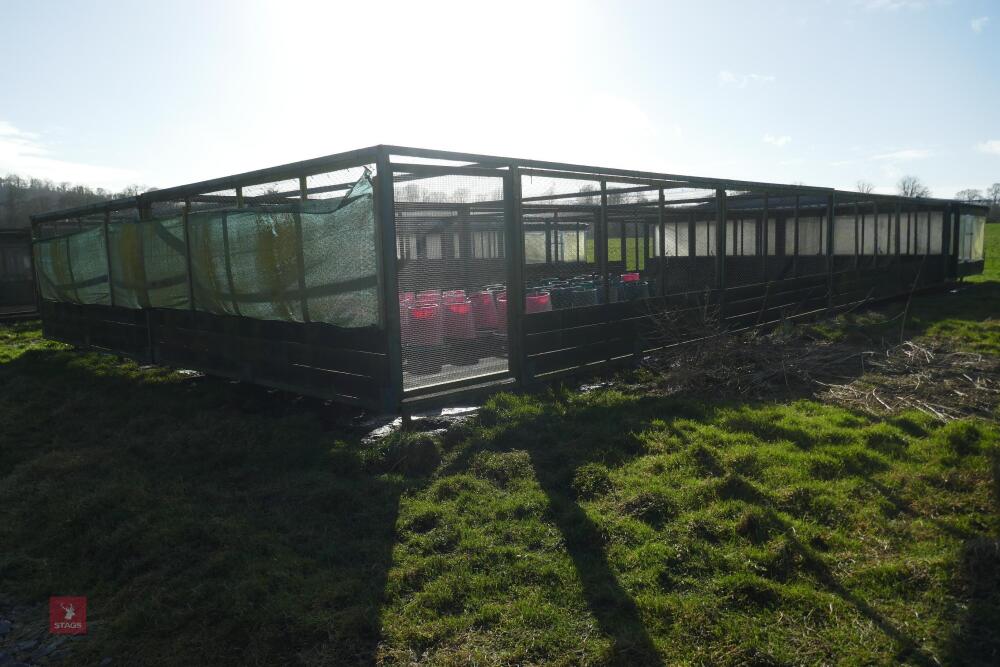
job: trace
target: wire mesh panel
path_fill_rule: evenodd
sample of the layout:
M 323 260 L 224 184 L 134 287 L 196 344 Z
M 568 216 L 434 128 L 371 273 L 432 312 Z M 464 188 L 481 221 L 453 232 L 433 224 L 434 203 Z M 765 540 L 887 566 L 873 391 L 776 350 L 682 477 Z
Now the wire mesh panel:
M 664 191 L 664 221 L 661 289 L 665 295 L 688 293 L 701 295 L 717 286 L 716 265 L 716 222 L 717 204 L 714 190 L 685 188 Z
M 404 392 L 508 371 L 505 233 L 502 176 L 474 176 L 465 174 L 422 176 L 419 172 L 394 174 L 397 267 Z
M 521 177 L 524 264 L 525 314 L 597 305 L 603 298 L 603 279 L 599 272 L 600 183 L 597 179 L 569 178 L 531 174 Z

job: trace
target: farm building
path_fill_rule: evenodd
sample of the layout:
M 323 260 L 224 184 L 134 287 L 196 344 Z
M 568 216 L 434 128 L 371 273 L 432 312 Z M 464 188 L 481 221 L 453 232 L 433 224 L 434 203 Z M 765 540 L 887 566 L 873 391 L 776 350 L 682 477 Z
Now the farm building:
M 36 306 L 31 274 L 31 241 L 29 229 L 2 229 L 0 233 L 0 319 L 32 312 Z
M 821 188 L 707 178 L 391 146 L 378 146 L 33 217 L 33 257 L 45 335 L 60 340 L 382 410 L 399 411 L 461 392 L 544 380 L 586 368 L 632 359 L 664 343 L 650 314 L 712 311 L 729 328 L 807 316 L 945 284 L 982 270 L 985 207 L 938 199 L 910 199 Z

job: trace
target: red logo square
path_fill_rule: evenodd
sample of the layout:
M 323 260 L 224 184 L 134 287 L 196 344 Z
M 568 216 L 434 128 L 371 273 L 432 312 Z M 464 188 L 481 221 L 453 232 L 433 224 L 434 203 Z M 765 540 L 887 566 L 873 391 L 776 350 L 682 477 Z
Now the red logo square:
M 87 598 L 76 596 L 52 596 L 50 600 L 50 622 L 49 629 L 51 634 L 86 634 L 87 630 L 86 617 Z

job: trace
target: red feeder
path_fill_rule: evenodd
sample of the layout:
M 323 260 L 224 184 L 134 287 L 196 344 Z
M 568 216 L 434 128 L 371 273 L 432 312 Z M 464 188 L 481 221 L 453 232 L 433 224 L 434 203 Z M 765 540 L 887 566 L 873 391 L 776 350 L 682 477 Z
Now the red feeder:
M 499 292 L 496 296 L 497 327 L 501 333 L 506 333 L 507 327 L 507 292 Z
M 443 292 L 442 297 L 442 303 L 446 304 L 455 303 L 460 303 L 466 301 L 466 295 L 464 290 L 452 290 Z
M 475 328 L 471 302 L 467 300 L 463 302 L 449 303 L 444 306 L 445 310 L 445 334 L 447 338 L 459 340 L 470 340 L 475 338 Z
M 487 291 L 482 291 L 472 295 L 471 299 L 475 324 L 476 328 L 482 330 L 493 330 L 497 328 L 498 324 L 498 315 L 496 303 L 494 301 L 494 293 Z
M 410 319 L 409 330 L 412 344 L 429 347 L 442 346 L 443 340 L 444 325 L 440 304 L 433 303 L 423 304 L 409 305 L 409 315 Z
M 417 304 L 422 304 L 441 303 L 442 298 L 442 294 L 440 290 L 428 290 L 416 293 L 415 300 Z
M 621 278 L 623 283 L 634 282 L 638 282 L 640 279 L 640 274 L 637 272 L 632 272 L 630 273 L 622 273 Z
M 410 306 L 413 305 L 414 297 L 413 293 L 402 293 L 400 296 L 399 310 L 400 320 L 401 338 L 404 343 L 408 342 L 410 323 Z
M 550 293 L 546 291 L 540 291 L 532 293 L 526 295 L 525 299 L 525 313 L 528 314 L 551 311 L 551 306 Z

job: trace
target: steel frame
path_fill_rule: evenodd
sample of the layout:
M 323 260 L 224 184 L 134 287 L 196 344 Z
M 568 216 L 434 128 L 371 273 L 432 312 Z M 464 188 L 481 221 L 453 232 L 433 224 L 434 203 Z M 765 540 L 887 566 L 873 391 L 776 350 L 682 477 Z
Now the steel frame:
M 610 299 L 609 223 L 619 211 L 633 215 L 635 263 L 649 267 L 659 257 L 656 294 L 648 308 L 673 308 L 666 266 L 665 225 L 687 225 L 687 259 L 711 261 L 714 281 L 710 288 L 724 317 L 730 300 L 736 309 L 740 290 L 727 280 L 730 266 L 742 265 L 744 250 L 727 257 L 728 222 L 734 214 L 756 225 L 754 256 L 764 283 L 781 282 L 770 277 L 781 268 L 797 278 L 813 257 L 821 258 L 825 308 L 837 308 L 837 285 L 847 278 L 837 267 L 835 218 L 853 216 L 854 232 L 850 271 L 863 271 L 869 255 L 875 270 L 884 255 L 902 276 L 911 238 L 901 247 L 900 228 L 903 205 L 919 220 L 918 211 L 926 212 L 925 250 L 930 248 L 930 211 L 941 212 L 941 282 L 957 279 L 958 221 L 961 212 L 984 213 L 986 208 L 939 198 L 906 199 L 889 195 L 855 193 L 820 187 L 694 176 L 389 145 L 379 145 L 316 158 L 34 216 L 31 221 L 33 239 L 45 224 L 75 220 L 82 225 L 102 225 L 106 239 L 108 224 L 115 213 L 133 209 L 141 220 L 151 217 L 154 205 L 169 204 L 182 210 L 191 310 L 197 309 L 191 273 L 189 228 L 192 203 L 244 207 L 249 203 L 305 200 L 312 195 L 349 190 L 351 182 L 307 188 L 307 176 L 366 165 L 375 165 L 375 203 L 380 335 L 385 337 L 385 390 L 374 407 L 395 412 L 422 398 L 426 390 L 408 395 L 403 390 L 403 358 L 398 300 L 395 183 L 447 175 L 490 176 L 502 178 L 504 198 L 465 206 L 502 219 L 508 298 L 509 373 L 496 377 L 471 377 L 434 391 L 460 390 L 479 381 L 504 383 L 509 377 L 520 387 L 543 375 L 532 371 L 528 338 L 541 335 L 537 327 L 526 328 L 526 319 L 546 320 L 525 314 L 525 229 L 544 229 L 547 264 L 551 264 L 551 233 L 594 224 L 594 266 L 601 275 L 602 304 L 582 326 L 597 326 L 608 341 L 620 322 L 622 309 Z M 522 197 L 522 178 L 536 176 L 592 182 L 593 189 Z M 802 255 L 800 224 L 804 217 L 825 219 L 821 256 Z M 256 196 L 243 196 L 247 187 L 297 178 L 298 188 Z M 893 248 L 880 248 L 880 221 L 886 214 Z M 696 248 L 700 229 L 709 234 L 714 224 L 714 247 Z M 650 194 L 652 199 L 628 203 L 608 203 L 611 197 Z M 621 358 L 611 346 L 601 350 L 598 361 L 611 362 Z M 622 222 L 620 261 L 626 267 L 626 223 Z M 670 196 L 683 188 L 709 194 Z M 775 225 L 773 255 L 768 242 L 772 217 Z M 454 204 L 427 203 L 426 208 L 441 209 Z M 865 253 L 867 236 L 872 235 L 872 254 Z M 916 225 L 907 223 L 908 234 L 916 234 Z M 299 230 L 299 266 L 303 260 Z M 110 284 L 112 267 L 109 257 L 108 276 Z M 214 194 L 233 190 L 236 195 Z

